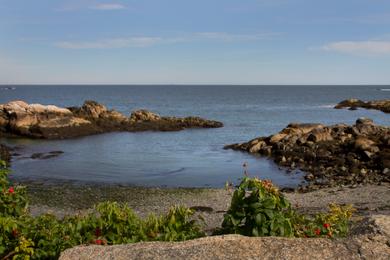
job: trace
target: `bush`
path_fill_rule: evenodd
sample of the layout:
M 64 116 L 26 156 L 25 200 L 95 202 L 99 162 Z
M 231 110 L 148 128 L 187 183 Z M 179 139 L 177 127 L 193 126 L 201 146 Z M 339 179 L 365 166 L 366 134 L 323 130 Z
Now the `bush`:
M 294 224 L 294 235 L 297 237 L 344 237 L 348 234 L 350 218 L 355 210 L 351 205 L 341 206 L 334 204 L 329 204 L 329 213 L 320 213 L 312 217 L 302 215 L 292 212 L 291 217 Z
M 350 219 L 354 211 L 351 205 L 343 206 L 339 206 L 335 204 L 330 204 L 328 213 L 321 213 L 314 216 L 308 216 L 302 215 L 293 210 L 290 203 L 270 181 L 254 178 L 244 177 L 239 185 L 234 191 L 230 207 L 225 215 L 222 225 L 222 229 L 217 231 L 217 234 L 222 233 L 231 233 L 240 234 L 248 236 L 264 236 L 307 237 L 342 237 L 348 234 Z
M 0 186 L 1 190 L 0 197 L 0 259 L 57 259 L 61 251 L 80 244 L 86 244 L 109 245 L 142 241 L 180 241 L 200 237 L 204 235 L 197 223 L 191 219 L 194 212 L 187 208 L 180 206 L 172 207 L 166 215 L 159 216 L 151 215 L 145 220 L 140 219 L 127 205 L 114 202 L 105 202 L 97 205 L 94 212 L 84 215 L 66 217 L 61 220 L 50 214 L 33 217 L 27 214 L 27 201 L 24 187 L 11 187 L 6 175 L 10 172 L 5 168 L 5 164 L 0 163 Z
M 289 216 L 290 204 L 278 190 L 270 181 L 262 180 L 255 178 L 244 177 L 240 184 L 236 189 L 233 195 L 230 208 L 224 218 L 222 225 L 222 229 L 227 233 L 235 233 L 250 236 L 293 236 L 293 228 Z

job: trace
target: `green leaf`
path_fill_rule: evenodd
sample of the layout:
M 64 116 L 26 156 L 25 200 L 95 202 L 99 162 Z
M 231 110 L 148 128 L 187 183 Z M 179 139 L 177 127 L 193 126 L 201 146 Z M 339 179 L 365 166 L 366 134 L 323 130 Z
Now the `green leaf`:
M 261 213 L 258 213 L 255 218 L 255 221 L 258 226 L 261 226 L 265 220 L 265 216 Z

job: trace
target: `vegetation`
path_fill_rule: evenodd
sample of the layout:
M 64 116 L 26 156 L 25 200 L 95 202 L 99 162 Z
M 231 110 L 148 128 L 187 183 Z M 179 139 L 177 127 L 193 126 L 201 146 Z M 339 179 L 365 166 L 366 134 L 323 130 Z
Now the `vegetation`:
M 29 216 L 27 209 L 27 201 L 24 187 L 16 187 L 10 186 L 7 177 L 8 172 L 5 168 L 5 164 L 1 163 L 0 174 L 0 259 L 56 259 L 63 250 L 81 244 L 109 245 L 142 241 L 180 241 L 205 236 L 199 225 L 191 217 L 194 211 L 181 206 L 172 207 L 166 215 L 160 216 L 150 215 L 144 220 L 139 218 L 128 206 L 114 202 L 101 203 L 96 206 L 94 212 L 84 215 L 71 216 L 60 220 L 53 215 L 47 214 L 37 217 Z
M 0 259 L 56 259 L 63 250 L 81 244 L 109 245 L 145 241 L 181 241 L 204 236 L 200 226 L 193 218 L 193 210 L 180 206 L 173 206 L 166 215 L 158 216 L 150 215 L 145 219 L 139 218 L 128 206 L 114 202 L 107 202 L 98 204 L 93 212 L 82 215 L 71 216 L 59 219 L 49 214 L 33 217 L 28 214 L 28 205 L 25 188 L 20 186 L 14 187 L 10 185 L 7 176 L 9 172 L 6 168 L 5 163 L 0 161 Z M 222 227 L 217 233 L 233 233 L 251 236 L 323 237 L 345 236 L 348 231 L 348 223 L 353 210 L 349 206 L 342 207 L 335 205 L 330 205 L 330 212 L 326 214 L 319 214 L 311 218 L 295 212 L 288 201 L 270 181 L 250 178 L 246 176 L 234 192 L 230 208 L 225 216 Z
M 321 213 L 311 217 L 300 214 L 293 210 L 290 203 L 270 181 L 266 180 L 262 180 L 245 176 L 234 192 L 230 208 L 224 218 L 222 225 L 222 229 L 215 233 L 232 233 L 250 236 L 274 236 L 297 237 L 339 237 L 346 236 L 348 232 L 349 221 L 354 210 L 351 206 L 340 206 L 332 204 L 328 213 Z

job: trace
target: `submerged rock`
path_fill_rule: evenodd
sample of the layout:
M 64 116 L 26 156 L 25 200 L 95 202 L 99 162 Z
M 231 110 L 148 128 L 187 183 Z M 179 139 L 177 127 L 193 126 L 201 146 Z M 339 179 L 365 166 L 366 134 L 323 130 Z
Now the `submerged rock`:
M 351 110 L 355 110 L 358 108 L 374 109 L 382 111 L 386 113 L 390 113 L 390 99 L 369 101 L 365 102 L 361 100 L 352 98 L 352 99 L 343 100 L 335 106 L 336 109 L 347 108 Z
M 390 128 L 382 126 L 375 125 L 371 119 L 361 118 L 357 120 L 355 125 L 350 126 L 342 124 L 330 126 L 326 126 L 319 124 L 291 124 L 277 134 L 266 137 L 260 137 L 245 143 L 228 145 L 225 148 L 245 151 L 251 153 L 257 153 L 266 156 L 272 157 L 276 163 L 290 170 L 298 168 L 306 172 L 306 179 L 309 183 L 305 190 L 327 186 L 346 185 L 352 185 L 370 183 L 390 182 L 390 176 L 389 172 L 390 164 Z
M 176 131 L 188 128 L 214 128 L 224 126 L 220 122 L 194 117 L 181 118 L 169 117 L 162 117 L 146 110 L 139 110 L 132 113 L 129 118 L 122 114 L 114 110 L 108 110 L 105 106 L 94 101 L 85 101 L 82 107 L 76 107 L 62 108 L 51 105 L 46 106 L 39 104 L 28 104 L 23 101 L 13 101 L 6 104 L 0 105 L 0 135 L 9 135 L 24 136 L 36 138 L 57 139 L 74 137 L 114 131 L 145 131 L 149 130 L 160 131 Z
M 0 160 L 2 160 L 6 162 L 7 163 L 9 163 L 11 158 L 10 152 L 11 150 L 8 146 L 1 144 L 0 145 Z

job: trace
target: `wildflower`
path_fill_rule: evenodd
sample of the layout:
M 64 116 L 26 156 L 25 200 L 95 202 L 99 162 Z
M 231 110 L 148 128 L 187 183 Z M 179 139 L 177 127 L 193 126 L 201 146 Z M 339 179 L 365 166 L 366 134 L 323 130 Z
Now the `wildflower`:
M 330 224 L 328 223 L 324 223 L 323 226 L 324 228 L 329 229 L 330 228 Z
M 95 244 L 100 245 L 104 244 L 103 243 L 103 240 L 99 239 L 97 239 L 96 241 L 95 239 Z
M 14 193 L 14 187 L 10 187 L 8 190 L 9 193 L 12 194 Z
M 319 236 L 321 234 L 321 230 L 318 228 L 316 229 L 314 230 L 316 231 L 314 231 L 317 236 Z

